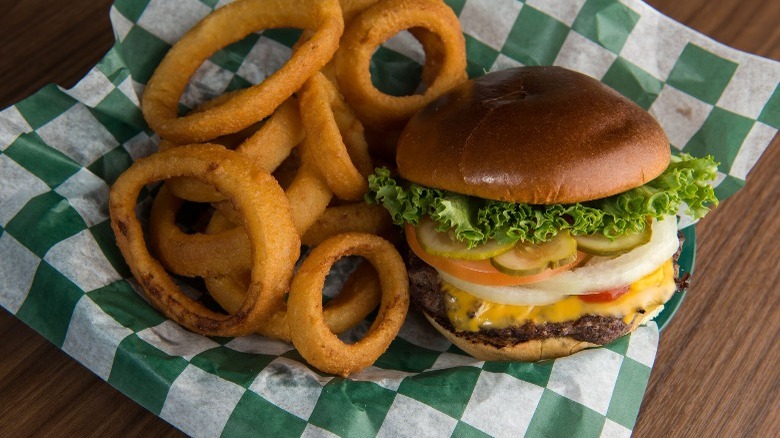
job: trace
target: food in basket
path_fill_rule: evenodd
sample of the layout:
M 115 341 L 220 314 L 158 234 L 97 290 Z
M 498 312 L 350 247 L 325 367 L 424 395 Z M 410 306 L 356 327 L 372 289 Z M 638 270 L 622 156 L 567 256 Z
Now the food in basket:
M 671 157 L 667 136 L 652 116 L 625 97 L 591 77 L 559 67 L 524 67 L 490 73 L 458 86 L 417 113 L 403 129 L 397 147 L 398 179 L 386 168 L 378 169 L 370 179 L 370 200 L 386 207 L 397 224 L 404 225 L 411 253 L 408 261 L 412 300 L 438 330 L 466 352 L 485 360 L 534 360 L 564 356 L 615 340 L 655 316 L 675 292 L 675 259 L 679 246 L 676 215 L 682 203 L 693 218 L 702 217 L 717 200 L 709 181 L 716 177 L 716 164 L 711 158 Z
M 179 147 L 139 159 L 118 178 L 111 188 L 110 201 L 111 224 L 119 247 L 133 274 L 141 285 L 151 303 L 169 317 L 188 329 L 201 334 L 216 336 L 238 336 L 251 333 L 260 321 L 269 317 L 281 306 L 300 251 L 300 238 L 294 227 L 289 205 L 281 188 L 272 176 L 253 164 L 241 154 L 215 145 L 204 144 Z M 148 184 L 176 176 L 195 177 L 213 186 L 229 197 L 244 219 L 244 228 L 251 242 L 251 279 L 244 299 L 238 311 L 229 315 L 213 311 L 184 294 L 160 263 L 148 252 L 141 224 L 137 217 L 135 208 L 140 191 Z
M 134 163 L 112 186 L 110 203 L 112 224 L 120 248 L 148 300 L 168 317 L 192 331 L 208 336 L 238 336 L 255 333 L 293 343 L 312 367 L 345 376 L 371 365 L 388 348 L 404 321 L 408 306 L 408 280 L 403 260 L 391 242 L 393 226 L 385 209 L 362 202 L 375 164 L 363 125 L 371 122 L 375 139 L 396 135 L 384 130 L 405 123 L 418 108 L 466 79 L 465 43 L 455 14 L 440 0 L 358 0 L 278 1 L 238 0 L 214 11 L 185 34 L 165 56 L 146 85 L 141 104 L 145 120 L 160 137 L 159 152 Z M 219 50 L 259 30 L 292 26 L 303 30 L 288 62 L 259 84 L 219 95 L 181 116 L 178 102 L 199 66 Z M 407 28 L 427 52 L 419 95 L 388 98 L 398 110 L 359 103 L 353 83 L 371 81 L 367 62 L 378 44 Z M 366 258 L 349 276 L 340 293 L 323 304 L 324 280 L 334 262 L 351 254 Z M 144 185 L 165 181 L 155 192 L 146 238 L 134 209 Z M 168 272 L 178 276 L 202 278 L 210 299 L 198 300 L 187 296 Z M 367 334 L 353 345 L 345 344 L 335 336 L 357 325 L 377 310 Z M 293 275 L 302 244 L 313 248 Z M 366 29 L 383 29 L 368 42 L 374 46 L 363 46 Z M 405 18 L 388 22 L 388 14 Z M 361 65 L 350 65 L 355 56 Z

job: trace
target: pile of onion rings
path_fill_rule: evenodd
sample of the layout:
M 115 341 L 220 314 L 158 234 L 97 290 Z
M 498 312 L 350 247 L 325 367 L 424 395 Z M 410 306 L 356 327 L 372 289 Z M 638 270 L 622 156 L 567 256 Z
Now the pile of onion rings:
M 142 99 L 142 114 L 160 139 L 159 152 L 138 160 L 117 179 L 110 191 L 111 222 L 120 250 L 150 302 L 172 320 L 195 333 L 212 336 L 239 336 L 254 333 L 293 343 L 310 365 L 326 372 L 345 376 L 368 367 L 388 348 L 403 323 L 408 307 L 408 281 L 404 263 L 393 245 L 394 229 L 385 209 L 362 202 L 377 154 L 393 158 L 396 132 L 418 109 L 466 79 L 465 44 L 456 15 L 440 0 L 237 0 L 212 12 L 187 32 L 167 53 L 146 85 Z M 304 30 L 287 63 L 260 83 L 220 95 L 179 116 L 179 101 L 198 67 L 220 49 L 262 29 L 291 27 Z M 426 55 L 418 94 L 397 97 L 384 94 L 372 85 L 369 69 L 372 54 L 379 45 L 401 31 L 409 31 L 421 44 Z M 365 258 L 347 279 L 339 294 L 329 300 L 323 297 L 325 279 L 334 263 L 347 255 Z M 137 199 L 148 183 L 165 182 L 156 186 L 146 236 L 136 212 Z M 181 291 L 176 276 L 202 278 L 209 299 L 193 299 Z M 336 335 L 356 326 L 378 308 L 367 334 L 353 345 L 344 344 Z M 302 246 L 312 248 L 295 274 Z

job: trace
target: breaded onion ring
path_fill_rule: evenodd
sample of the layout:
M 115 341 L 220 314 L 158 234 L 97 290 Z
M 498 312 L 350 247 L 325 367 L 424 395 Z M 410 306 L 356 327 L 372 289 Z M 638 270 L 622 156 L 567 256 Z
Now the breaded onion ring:
M 359 323 L 376 308 L 380 301 L 381 290 L 377 273 L 370 264 L 362 263 L 348 278 L 340 293 L 323 306 L 323 317 L 326 324 L 333 333 L 341 333 L 353 327 Z M 209 293 L 219 305 L 229 313 L 235 312 L 246 294 L 246 278 L 248 273 L 204 279 Z M 291 343 L 287 306 L 283 307 L 268 319 L 262 320 L 255 330 L 257 334 Z
M 261 168 L 269 172 L 273 172 L 303 139 L 305 134 L 301 123 L 297 100 L 291 97 L 284 102 L 257 130 L 238 144 L 235 150 L 247 156 Z M 219 194 L 214 188 L 193 178 L 173 178 L 165 182 L 172 193 L 182 199 L 197 202 L 217 202 L 225 199 L 224 195 Z M 169 141 L 163 139 L 157 147 L 162 151 L 176 146 Z
M 302 121 L 308 140 L 303 141 L 310 145 L 302 154 L 310 154 L 308 161 L 316 164 L 329 187 L 338 198 L 346 200 L 361 200 L 368 188 L 367 177 L 373 170 L 373 165 L 369 155 L 362 125 L 348 106 L 334 85 L 323 74 L 318 72 L 305 83 L 299 94 Z M 304 162 L 307 157 L 303 155 Z
M 283 191 L 272 177 L 252 164 L 242 155 L 219 146 L 205 144 L 180 147 L 139 159 L 119 177 L 111 188 L 109 201 L 111 224 L 119 247 L 133 274 L 142 287 L 149 301 L 169 318 L 196 333 L 213 336 L 239 336 L 251 333 L 261 320 L 269 317 L 280 308 L 300 249 L 300 240 L 294 227 L 289 205 Z M 251 243 L 252 270 L 250 283 L 245 299 L 237 312 L 231 315 L 216 313 L 186 296 L 165 271 L 160 263 L 149 254 L 135 209 L 139 193 L 146 184 L 177 176 L 195 177 L 214 186 L 229 197 L 243 216 L 245 229 Z
M 381 294 L 378 275 L 370 264 L 361 263 L 357 269 L 349 276 L 340 293 L 324 306 L 324 318 L 329 328 L 335 333 L 340 333 L 351 328 L 364 319 L 379 303 Z M 204 279 L 205 284 L 210 294 L 226 312 L 235 313 L 240 307 L 248 288 L 249 270 L 244 272 Z M 288 342 L 291 341 L 285 305 L 270 318 L 262 321 L 255 331 L 259 334 Z M 221 233 L 234 227 L 234 224 L 218 212 L 211 219 L 205 232 L 209 234 Z
M 215 234 L 194 233 L 190 234 L 184 233 L 179 227 L 175 219 L 182 202 L 171 194 L 169 190 L 162 188 L 155 199 L 149 224 L 150 244 L 157 256 L 166 268 L 175 274 L 191 277 L 215 277 L 250 269 L 252 261 L 250 257 L 250 240 L 243 228 L 235 226 Z M 326 209 L 332 195 L 319 173 L 310 167 L 300 167 L 292 184 L 285 192 L 296 230 L 299 235 L 306 232 L 319 218 Z M 232 218 L 239 216 L 233 209 L 232 201 L 227 200 L 214 204 L 219 211 Z
M 315 223 L 317 219 L 326 209 L 333 195 L 323 178 L 313 164 L 304 161 L 299 168 L 294 179 L 285 192 L 289 201 L 293 216 L 294 222 L 299 234 L 303 234 Z M 299 148 L 306 148 L 306 139 Z
M 403 261 L 393 245 L 378 236 L 361 233 L 346 233 L 329 238 L 313 249 L 293 278 L 288 299 L 288 322 L 290 326 L 292 342 L 304 358 L 317 369 L 330 373 L 345 376 L 357 372 L 374 363 L 379 356 L 384 353 L 397 334 L 406 317 L 409 301 L 407 273 Z M 332 265 L 340 258 L 349 255 L 359 255 L 367 259 L 379 273 L 382 295 L 378 316 L 363 338 L 351 345 L 345 344 L 329 329 L 323 318 L 322 293 L 325 279 Z
M 343 30 L 343 17 L 337 0 L 238 0 L 214 11 L 192 28 L 173 46 L 160 63 L 147 84 L 142 99 L 142 112 L 150 127 L 161 136 L 177 144 L 201 142 L 244 129 L 270 115 L 280 104 L 294 93 L 311 76 L 329 62 L 336 50 Z M 239 91 L 216 107 L 178 118 L 178 104 L 190 78 L 202 63 L 223 47 L 240 40 L 253 32 L 263 29 L 289 27 L 314 30 L 313 35 L 296 48 L 289 59 L 280 69 L 260 83 Z
M 340 5 L 342 9 L 342 13 L 345 25 L 345 26 L 349 24 L 353 18 L 369 7 L 378 2 L 380 0 L 339 0 Z
M 371 6 L 351 21 L 342 38 L 341 46 L 336 55 L 336 72 L 339 88 L 362 121 L 371 127 L 382 130 L 399 126 L 425 105 L 453 87 L 467 80 L 465 40 L 457 17 L 451 9 L 440 0 L 386 0 Z M 371 58 L 379 45 L 401 30 L 422 28 L 437 36 L 441 46 L 441 52 L 426 53 L 435 59 L 423 76 L 430 83 L 423 94 L 406 96 L 392 96 L 381 92 L 373 85 L 369 70 Z M 424 31 L 416 31 L 412 33 L 420 40 L 426 50 L 437 45 L 429 42 L 432 37 Z M 431 80 L 432 72 L 437 72 L 435 79 Z
M 166 269 L 178 275 L 190 277 L 212 277 L 234 272 L 250 271 L 252 262 L 251 251 L 251 243 L 243 227 L 235 225 L 219 234 L 194 233 L 190 234 L 183 232 L 176 222 L 176 216 L 184 201 L 172 194 L 165 184 L 158 192 L 153 202 L 149 222 L 149 243 L 152 250 Z
M 377 205 L 369 205 L 364 202 L 357 202 L 338 206 L 328 207 L 311 227 L 301 236 L 302 244 L 308 246 L 316 246 L 324 240 L 335 235 L 347 232 L 359 232 L 383 235 L 393 232 L 395 228 L 387 210 Z
M 443 51 L 439 49 L 441 44 L 437 36 L 423 28 L 413 28 L 408 30 L 422 45 L 426 54 L 422 72 L 422 83 L 426 86 L 430 85 L 437 75 L 444 58 Z M 339 0 L 346 30 L 353 19 L 369 7 L 377 3 L 380 0 Z M 335 69 L 335 62 L 331 61 L 320 70 L 330 81 L 336 82 Z M 306 30 L 297 44 L 304 40 L 310 36 L 310 32 Z
M 191 277 L 215 277 L 250 269 L 252 259 L 248 257 L 250 244 L 243 228 L 234 226 L 215 235 L 199 233 L 188 234 L 181 231 L 175 220 L 181 201 L 172 195 L 175 189 L 187 199 L 197 202 L 214 202 L 215 208 L 231 218 L 238 217 L 231 202 L 211 186 L 193 178 L 180 177 L 168 179 L 165 185 L 169 190 L 160 190 L 154 202 L 150 219 L 150 243 L 156 255 L 167 269 L 176 274 Z M 276 169 L 304 135 L 299 115 L 297 102 L 291 98 L 283 104 L 257 133 L 240 145 L 236 151 L 246 155 L 262 169 L 270 172 Z M 289 201 L 294 223 L 299 234 L 306 232 L 325 210 L 333 195 L 317 169 L 310 161 L 315 159 L 306 153 L 306 160 L 298 168 L 292 182 L 285 192 Z M 169 142 L 161 142 L 160 149 L 165 151 L 178 148 Z M 300 149 L 305 150 L 307 146 L 301 145 Z
M 253 260 L 249 257 L 251 245 L 250 240 L 243 228 L 235 226 L 215 234 L 194 233 L 190 234 L 184 233 L 179 227 L 175 219 L 182 202 L 163 187 L 158 193 L 153 204 L 149 226 L 151 248 L 166 268 L 175 274 L 191 277 L 215 277 L 250 269 Z M 292 184 L 285 193 L 298 235 L 307 231 L 319 218 L 326 209 L 332 195 L 319 174 L 313 169 L 299 169 Z M 233 210 L 229 200 L 215 204 L 220 211 Z M 235 218 L 235 210 L 228 215 Z

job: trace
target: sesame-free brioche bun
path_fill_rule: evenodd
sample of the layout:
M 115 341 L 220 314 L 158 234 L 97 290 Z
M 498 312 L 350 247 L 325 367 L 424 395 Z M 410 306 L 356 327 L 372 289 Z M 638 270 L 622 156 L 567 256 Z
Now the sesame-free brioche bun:
M 559 67 L 521 67 L 490 73 L 459 85 L 424 108 L 411 119 L 400 136 L 396 156 L 399 174 L 405 179 L 423 185 L 488 199 L 533 204 L 574 203 L 607 197 L 642 185 L 661 174 L 669 164 L 670 152 L 668 139 L 658 122 L 642 108 L 599 81 L 583 74 Z

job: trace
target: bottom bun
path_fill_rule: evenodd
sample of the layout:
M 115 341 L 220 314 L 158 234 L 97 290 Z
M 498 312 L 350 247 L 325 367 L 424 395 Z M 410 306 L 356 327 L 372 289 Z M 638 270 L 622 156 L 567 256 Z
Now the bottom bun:
M 475 342 L 461 337 L 438 324 L 427 312 L 422 312 L 431 325 L 455 345 L 462 350 L 477 359 L 488 361 L 522 361 L 527 362 L 564 357 L 588 348 L 598 347 L 601 345 L 588 342 L 580 341 L 570 337 L 561 337 L 532 340 L 518 343 L 512 346 L 498 347 L 488 344 Z M 638 317 L 633 322 L 626 333 L 630 333 L 638 327 L 641 321 Z

